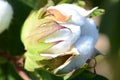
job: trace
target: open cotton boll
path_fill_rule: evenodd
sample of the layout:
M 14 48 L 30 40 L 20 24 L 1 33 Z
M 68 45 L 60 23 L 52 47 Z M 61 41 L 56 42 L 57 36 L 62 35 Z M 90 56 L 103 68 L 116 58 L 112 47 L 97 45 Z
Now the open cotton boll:
M 25 22 L 22 31 L 22 39 L 25 46 L 27 51 L 26 55 L 33 55 L 33 57 L 29 56 L 26 56 L 25 64 L 25 68 L 29 71 L 33 71 L 39 67 L 37 66 L 41 66 L 38 68 L 44 68 L 44 69 L 56 74 L 65 74 L 79 68 L 85 64 L 87 60 L 91 59 L 96 53 L 95 50 L 96 50 L 95 47 L 96 42 L 98 39 L 98 31 L 95 24 L 93 20 L 87 17 L 90 13 L 96 9 L 96 8 L 91 9 L 93 10 L 86 10 L 74 4 L 59 4 L 55 6 L 51 6 L 46 9 L 46 7 L 32 13 Z M 31 65 L 31 61 L 37 65 L 35 66 Z M 40 60 L 41 64 L 36 63 Z M 37 59 L 38 56 L 41 57 Z M 33 58 L 35 59 L 37 60 L 33 60 Z M 33 66 L 32 68 L 29 66 Z M 43 59 L 41 59 L 42 56 Z
M 87 11 L 84 10 L 86 9 L 83 9 L 75 5 L 65 4 L 64 3 L 64 7 L 70 6 L 68 7 L 71 9 L 72 11 L 72 9 L 76 11 L 77 12 L 79 12 L 79 15 L 77 16 L 81 16 L 82 15 L 81 19 L 83 19 L 84 23 L 85 24 L 80 25 L 82 24 L 78 21 L 75 22 L 79 22 L 78 24 L 81 30 L 81 34 L 78 36 L 76 37 L 78 37 L 77 42 L 76 40 L 74 44 L 73 44 L 75 49 L 79 52 L 80 55 L 78 55 L 72 58 L 70 62 L 65 66 L 63 68 L 59 67 L 61 68 L 57 68 L 60 70 L 56 73 L 60 74 L 63 73 L 67 73 L 73 70 L 78 68 L 84 64 L 87 60 L 92 58 L 96 53 L 95 52 L 95 45 L 98 39 L 98 31 L 94 22 L 92 19 L 86 17 L 87 14 L 88 16 L 89 12 Z M 76 16 L 75 12 L 73 17 Z M 67 11 L 65 12 L 69 14 L 71 14 L 67 12 Z M 85 13 L 85 15 L 84 15 L 81 13 Z M 74 30 L 75 27 L 73 27 Z M 70 29 L 72 30 L 72 29 L 71 27 Z M 76 31 L 77 33 L 77 28 Z M 73 24 L 75 24 L 74 22 Z M 74 32 L 73 34 L 75 34 Z
M 70 20 L 68 22 L 72 24 L 75 24 L 81 26 L 85 23 L 85 18 L 80 14 L 79 13 L 74 7 L 73 4 L 59 4 L 61 5 L 52 6 L 48 8 L 48 10 L 51 9 L 56 9 L 60 11 L 60 12 L 66 16 L 70 16 Z M 84 9 L 84 11 L 85 11 L 85 10 Z M 83 11 L 83 13 L 84 13 L 84 12 Z
M 70 50 L 70 49 L 72 46 L 76 41 L 79 37 L 81 32 L 80 28 L 81 27 L 76 25 L 70 24 L 61 24 L 61 25 L 66 27 L 69 29 L 64 29 L 60 30 L 47 38 L 45 42 L 52 42 L 60 40 L 63 40 L 63 42 L 62 42 L 58 44 L 57 44 L 51 48 L 46 51 L 50 53 L 55 53 L 56 54 L 65 52 L 69 50 Z
M 1 33 L 6 29 L 8 29 L 10 23 L 13 15 L 13 10 L 11 6 L 7 1 L 1 0 L 0 1 L 0 33 Z
M 88 11 L 76 5 L 72 4 L 60 4 L 62 5 L 53 6 L 49 7 L 48 10 L 51 9 L 55 9 L 59 11 L 64 15 L 67 16 L 71 16 L 69 20 L 70 21 L 64 22 L 63 23 L 58 21 L 59 24 L 60 22 L 60 25 L 64 26 L 70 29 L 72 33 L 72 34 L 68 35 L 71 36 L 71 35 L 73 36 L 64 41 L 56 45 L 49 49 L 49 53 L 50 51 L 54 51 L 51 53 L 58 52 L 55 54 L 60 53 L 61 53 L 61 49 L 63 52 L 67 52 L 65 51 L 69 50 L 70 46 L 72 45 L 74 49 L 76 49 L 78 53 L 80 54 L 74 57 L 66 64 L 61 66 L 56 69 L 58 74 L 61 73 L 67 73 L 73 70 L 78 68 L 84 64 L 87 60 L 92 58 L 92 56 L 94 56 L 96 54 L 94 50 L 95 50 L 95 45 L 98 38 L 98 31 L 95 24 L 93 20 L 89 18 L 87 18 L 91 12 L 95 10 L 97 8 L 93 8 L 93 9 Z M 63 34 L 65 33 L 61 33 L 61 35 Z
M 71 10 L 76 10 L 81 16 L 85 16 L 88 15 L 88 11 L 81 7 L 76 5 L 77 4 L 62 4 L 55 7 L 55 8 L 60 10 L 64 10 L 62 9 L 64 8 L 73 9 Z M 72 11 L 71 11 L 72 13 L 74 12 Z M 63 7 L 63 8 L 59 8 L 62 7 Z M 69 14 L 71 14 L 70 12 Z M 66 12 L 67 12 L 67 11 L 66 10 Z
M 81 27 L 81 34 L 79 38 L 74 45 L 75 49 L 77 49 L 77 51 L 78 51 L 80 55 L 76 56 L 71 59 L 71 63 L 70 61 L 69 64 L 65 66 L 65 67 L 58 71 L 59 75 L 61 73 L 68 73 L 68 72 L 78 68 L 82 66 L 87 60 L 93 58 L 91 57 L 95 56 L 96 52 L 95 51 L 95 45 L 97 41 L 98 37 L 98 31 L 95 25 L 95 24 L 92 19 L 86 18 L 85 24 L 82 26 Z

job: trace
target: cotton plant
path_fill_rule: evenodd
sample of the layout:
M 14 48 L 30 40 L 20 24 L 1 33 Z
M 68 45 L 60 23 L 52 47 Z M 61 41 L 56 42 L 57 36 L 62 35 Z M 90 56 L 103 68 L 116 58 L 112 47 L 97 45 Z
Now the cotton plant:
M 13 11 L 12 7 L 8 2 L 4 0 L 0 0 L 0 34 L 7 29 L 8 29 L 9 26 L 13 16 Z
M 25 66 L 24 64 L 25 69 L 32 72 L 38 69 L 43 69 L 48 71 L 54 74 L 66 74 L 72 71 L 82 67 L 87 61 L 93 58 L 99 53 L 101 54 L 101 52 L 95 48 L 95 45 L 98 39 L 98 30 L 92 18 L 89 18 L 94 15 L 98 15 L 99 14 L 101 10 L 98 9 L 98 7 L 96 7 L 90 10 L 87 10 L 82 7 L 79 6 L 75 4 L 62 3 L 64 4 L 60 4 L 53 6 L 46 6 L 38 10 L 36 10 L 32 11 L 26 20 L 22 28 L 21 35 L 21 39 L 24 45 L 26 52 L 24 55 L 25 57 Z

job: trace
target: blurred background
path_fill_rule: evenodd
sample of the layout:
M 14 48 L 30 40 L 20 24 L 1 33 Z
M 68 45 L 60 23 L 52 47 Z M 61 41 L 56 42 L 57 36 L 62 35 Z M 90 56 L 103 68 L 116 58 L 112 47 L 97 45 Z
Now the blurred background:
M 90 9 L 97 6 L 100 8 L 105 9 L 105 14 L 101 16 L 95 17 L 93 18 L 95 21 L 100 33 L 99 39 L 96 45 L 96 48 L 106 53 L 106 56 L 97 56 L 97 64 L 96 69 L 97 73 L 106 77 L 110 80 L 119 80 L 120 78 L 120 1 L 118 0 L 82 0 L 86 2 L 86 4 L 85 8 Z M 43 6 L 47 3 L 47 0 L 7 0 L 12 6 L 14 10 L 14 15 L 10 26 L 9 29 L 0 34 L 0 52 L 8 52 L 13 56 L 15 56 L 22 55 L 25 51 L 20 39 L 20 33 L 23 23 L 29 14 L 32 9 L 38 9 Z M 0 61 L 0 80 L 22 80 L 18 75 L 11 64 L 5 61 Z M 77 2 L 77 0 L 66 0 L 67 3 L 70 3 Z M 55 3 L 56 4 L 62 0 L 53 0 Z

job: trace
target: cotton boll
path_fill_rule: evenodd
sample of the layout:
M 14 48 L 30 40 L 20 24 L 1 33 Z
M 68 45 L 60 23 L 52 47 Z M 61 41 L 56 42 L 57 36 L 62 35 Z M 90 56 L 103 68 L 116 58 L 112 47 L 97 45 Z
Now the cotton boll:
M 56 73 L 59 74 L 65 74 L 74 70 L 80 68 L 80 66 L 81 66 L 86 62 L 85 59 L 87 58 L 83 58 L 87 56 L 85 56 L 77 55 L 79 56 L 74 56 L 67 65 L 66 64 L 63 68 L 59 69 L 60 70 Z
M 85 23 L 82 27 L 81 25 L 81 36 L 89 36 L 93 38 L 94 42 L 95 45 L 96 43 L 96 42 L 98 39 L 99 33 L 98 35 L 98 30 L 96 26 L 94 21 L 92 19 L 88 18 L 86 18 Z
M 62 26 L 66 26 L 67 27 L 71 30 L 73 37 L 72 37 L 68 40 L 64 41 L 64 45 L 60 45 L 63 43 L 60 43 L 56 45 L 53 47 L 55 51 L 55 46 L 57 51 L 57 49 L 59 49 L 63 50 L 68 49 L 69 46 L 71 45 L 75 46 L 72 48 L 76 49 L 79 54 L 79 55 L 73 57 L 67 64 L 63 65 L 56 69 L 59 71 L 57 72 L 58 74 L 67 73 L 75 69 L 77 69 L 83 65 L 88 59 L 90 59 L 96 54 L 95 49 L 95 45 L 98 39 L 98 31 L 95 24 L 93 20 L 89 18 L 86 17 L 89 16 L 90 13 L 94 11 L 97 7 L 92 9 L 93 10 L 88 11 L 84 9 L 73 4 L 62 4 L 60 5 L 49 7 L 49 9 L 56 9 L 60 11 L 60 12 L 66 16 L 71 16 L 70 20 L 69 21 L 65 23 L 61 23 Z M 79 27 L 73 26 L 71 26 L 71 24 L 73 25 L 77 25 Z
M 96 53 L 95 52 L 95 45 L 98 38 L 98 31 L 93 20 L 88 18 L 88 20 L 86 17 L 85 23 L 82 27 L 81 25 L 81 34 L 79 38 L 74 45 L 75 49 L 77 49 L 77 51 L 78 51 L 80 55 L 78 55 L 72 58 L 68 65 L 67 65 L 59 71 L 58 70 L 58 74 L 67 73 L 75 69 L 77 69 L 83 65 L 87 60 L 92 58 Z
M 72 35 L 71 33 L 72 37 L 70 39 L 72 44 L 71 45 L 75 43 L 80 36 L 81 34 L 81 27 L 77 25 L 73 24 L 69 24 L 65 23 L 66 24 L 61 24 L 62 26 L 66 26 L 69 30 L 70 28 Z M 70 36 L 70 35 L 69 34 L 69 36 Z
M 29 52 L 31 51 L 31 53 L 27 53 L 28 54 L 33 54 L 37 56 L 39 56 L 34 53 L 38 53 L 40 56 L 45 57 L 45 59 L 48 59 L 48 61 L 42 64 L 43 68 L 49 71 L 55 72 L 53 73 L 58 74 L 65 74 L 79 68 L 86 63 L 87 60 L 91 58 L 96 54 L 95 50 L 95 45 L 98 38 L 98 31 L 95 24 L 93 20 L 87 17 L 94 9 L 88 11 L 82 8 L 77 6 L 74 4 L 59 4 L 61 5 L 52 6 L 48 7 L 46 11 L 45 16 L 39 21 L 36 17 L 40 17 L 37 15 L 30 15 L 27 21 L 27 23 L 33 22 L 31 24 L 27 25 L 25 21 L 25 25 L 26 24 L 23 29 L 26 29 L 21 32 L 28 35 L 22 36 L 27 38 L 22 42 L 27 42 L 28 39 L 29 43 L 26 44 L 30 45 L 27 50 Z M 35 27 L 37 25 L 39 26 L 39 30 L 35 29 L 36 34 L 31 36 L 33 27 Z M 38 59 L 34 58 L 37 59 L 33 61 L 35 63 L 41 66 L 42 65 L 37 63 L 36 62 L 40 61 L 44 61 L 44 59 Z M 51 28 L 50 29 L 45 27 L 40 24 L 37 24 L 36 21 L 38 21 L 38 23 L 43 23 L 48 27 L 50 26 Z M 32 70 L 37 69 L 35 68 L 39 66 L 33 67 L 33 69 L 29 69 L 29 65 L 27 65 L 26 68 L 27 69 L 31 71 Z M 46 24 L 49 22 L 51 23 L 52 21 L 56 22 L 52 25 Z M 27 64 L 27 58 L 30 58 L 29 56 L 26 56 L 26 60 L 25 64 Z M 56 41 L 60 41 L 60 42 L 56 44 L 51 44 L 54 42 L 58 42 Z M 30 30 L 26 32 L 26 30 L 28 29 L 27 28 L 31 26 Z M 31 40 L 29 42 L 29 39 L 27 37 L 30 37 Z M 32 47 L 31 42 L 33 43 L 34 47 Z M 40 43 L 43 43 L 43 46 L 38 46 L 42 44 Z M 31 61 L 34 59 L 32 58 L 31 57 Z M 43 14 L 44 11 L 40 13 Z M 63 27 L 64 28 L 59 28 L 59 27 Z M 31 31 L 30 35 L 29 32 L 29 31 Z M 56 30 L 56 27 L 57 28 L 59 29 Z M 50 45 L 47 43 L 51 43 Z M 34 16 L 35 18 L 33 21 Z M 53 31 L 53 32 L 50 31 L 54 30 Z M 53 20 L 51 21 L 48 20 Z M 48 64 L 50 63 L 51 65 Z M 48 34 L 47 32 L 48 30 Z M 53 66 L 54 64 L 54 68 Z
M 77 42 L 75 44 L 74 43 L 75 49 L 76 47 L 79 52 L 82 57 L 83 55 L 84 63 L 87 59 L 92 58 L 92 55 L 93 57 L 96 53 L 95 52 L 95 45 L 98 39 L 98 31 L 93 20 L 91 19 L 86 19 L 86 21 L 84 25 L 82 26 L 81 27 L 81 35 Z M 79 60 L 82 59 L 81 57 Z
M 84 64 L 85 64 L 85 62 L 89 59 L 91 59 L 94 54 L 94 46 L 92 42 L 93 42 L 93 39 L 91 37 L 85 36 L 87 37 L 81 37 L 81 38 L 78 43 L 77 43 L 75 47 L 79 53 L 81 55 L 78 55 L 72 58 L 70 63 L 58 72 L 59 74 L 63 73 L 67 73 L 75 69 L 78 69 L 80 67 Z
M 69 4 L 60 4 L 62 5 L 52 6 L 47 9 L 56 9 L 60 11 L 60 12 L 66 16 L 71 16 L 70 20 L 68 21 L 69 23 L 78 25 L 82 26 L 84 24 L 85 20 L 85 18 L 80 14 L 79 13 L 74 7 L 73 5 Z
M 47 38 L 45 42 L 52 42 L 60 40 L 63 40 L 63 42 L 61 42 L 58 44 L 57 44 L 51 48 L 47 50 L 47 52 L 56 54 L 61 53 L 68 51 L 71 47 L 76 41 L 79 37 L 81 32 L 80 28 L 81 27 L 76 25 L 70 24 L 61 24 L 61 25 L 66 27 L 69 29 L 64 29 L 60 30 Z
M 0 33 L 1 33 L 6 29 L 8 29 L 10 23 L 13 15 L 13 10 L 11 6 L 7 1 L 1 0 L 0 1 Z
M 72 32 L 74 36 L 72 37 L 68 40 L 64 41 L 64 45 L 61 45 L 62 43 L 57 44 L 58 47 L 54 46 L 54 48 L 64 50 L 68 48 L 68 46 L 72 45 L 74 46 L 74 47 L 80 55 L 78 55 L 72 58 L 69 62 L 68 64 L 61 68 L 60 66 L 60 71 L 59 69 L 58 73 L 67 73 L 73 70 L 78 68 L 84 64 L 88 59 L 93 58 L 91 57 L 95 55 L 95 47 L 94 49 L 97 39 L 98 41 L 98 31 L 94 22 L 92 19 L 86 17 L 86 15 L 87 17 L 90 11 L 88 11 L 82 8 L 75 5 L 67 4 L 62 4 L 60 5 L 49 7 L 49 9 L 56 9 L 60 11 L 60 12 L 66 16 L 71 16 L 71 18 L 69 22 L 61 24 L 63 26 L 65 26 L 69 28 Z M 74 26 L 69 26 L 71 25 L 67 26 L 69 25 L 67 24 L 78 25 L 78 27 Z M 65 46 L 66 44 L 67 46 Z
M 68 4 L 65 6 L 68 6 L 74 9 L 82 16 L 84 16 L 84 17 L 88 15 L 88 11 L 81 7 L 74 4 L 70 5 L 72 4 Z

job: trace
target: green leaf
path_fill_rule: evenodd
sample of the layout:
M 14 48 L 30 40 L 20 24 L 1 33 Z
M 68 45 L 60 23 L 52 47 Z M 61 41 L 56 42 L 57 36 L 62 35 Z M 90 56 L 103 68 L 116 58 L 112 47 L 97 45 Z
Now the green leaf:
M 70 79 L 71 80 L 82 74 L 84 71 L 88 69 L 88 65 L 86 64 L 81 68 L 77 69 L 68 79 L 69 80 Z
M 93 73 L 87 70 L 84 70 L 83 72 L 76 76 L 72 78 L 66 79 L 69 80 L 108 80 L 108 79 L 100 75 L 96 74 Z
M 14 68 L 14 66 L 13 65 L 9 63 L 5 63 L 5 64 L 0 65 L 0 80 L 22 80 L 22 79 L 18 74 Z
M 108 79 L 100 75 L 96 75 L 94 78 L 94 80 L 108 80 Z
M 3 64 L 7 62 L 8 61 L 4 58 L 0 57 L 0 64 Z
M 37 71 L 39 74 L 41 78 L 40 80 L 63 80 L 63 78 L 52 74 L 46 71 L 41 69 L 42 70 Z
M 90 15 L 90 17 L 93 17 L 101 15 L 105 13 L 105 10 L 103 9 L 97 9 L 93 11 Z

